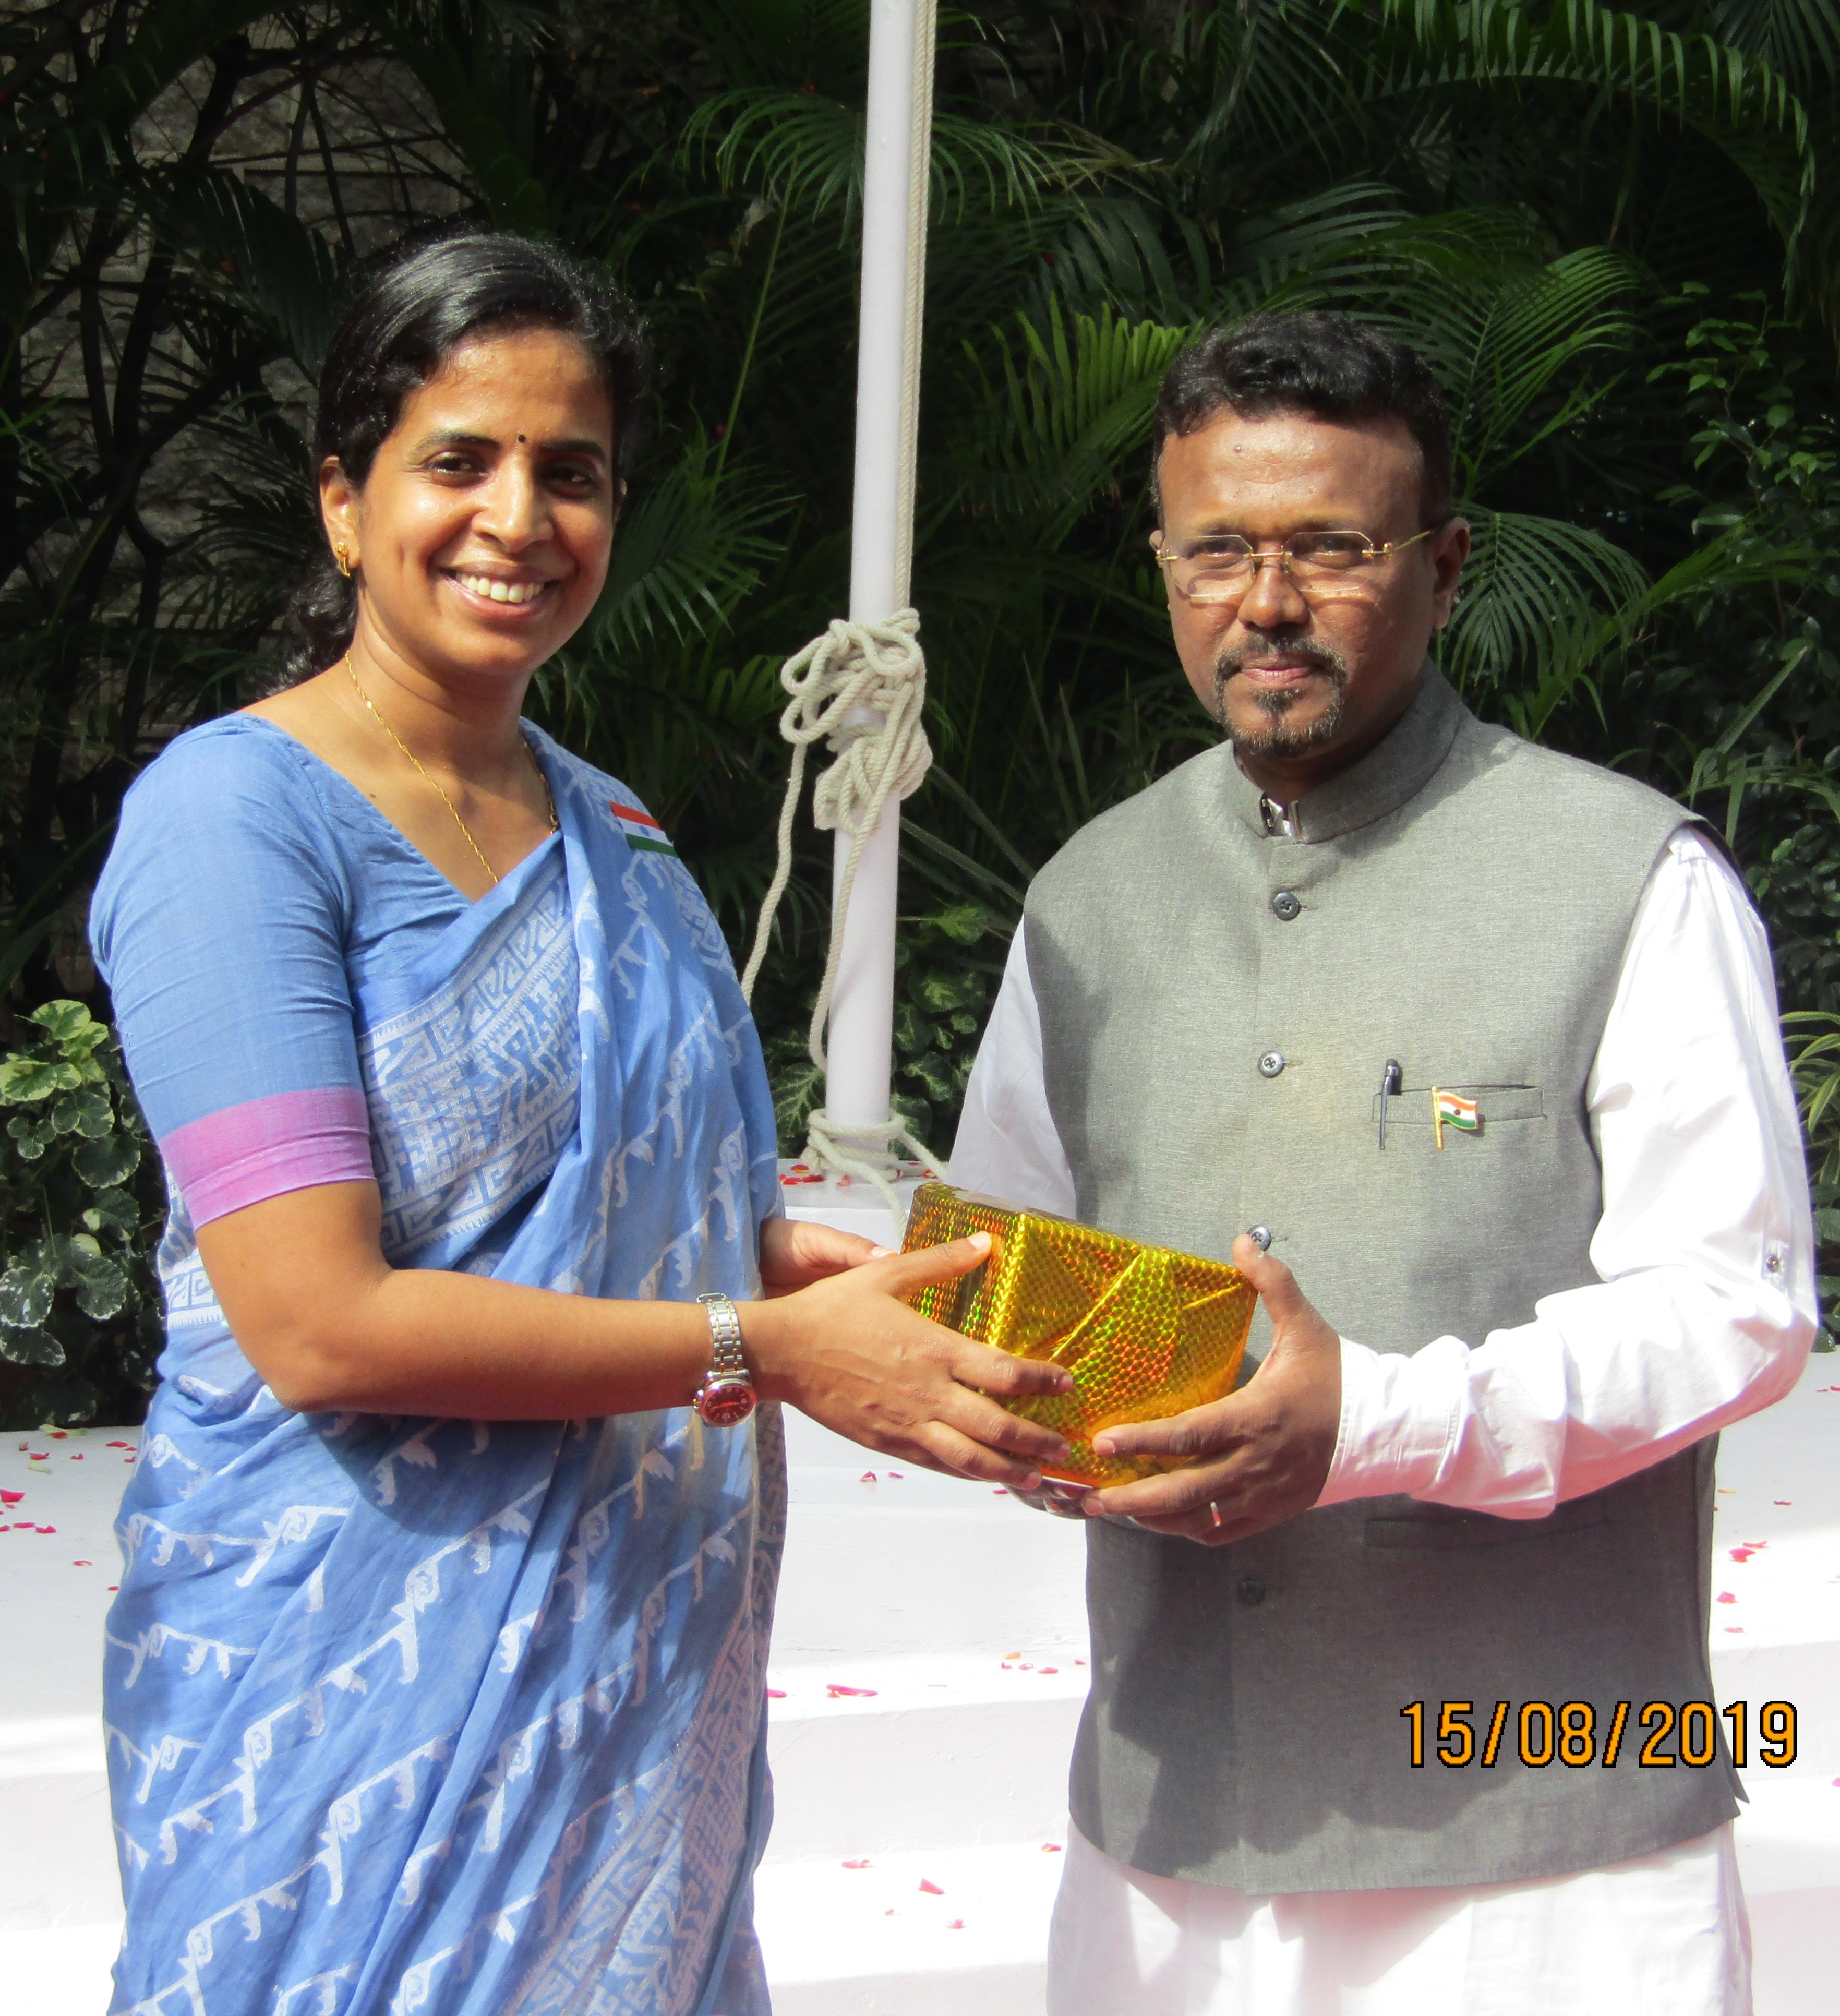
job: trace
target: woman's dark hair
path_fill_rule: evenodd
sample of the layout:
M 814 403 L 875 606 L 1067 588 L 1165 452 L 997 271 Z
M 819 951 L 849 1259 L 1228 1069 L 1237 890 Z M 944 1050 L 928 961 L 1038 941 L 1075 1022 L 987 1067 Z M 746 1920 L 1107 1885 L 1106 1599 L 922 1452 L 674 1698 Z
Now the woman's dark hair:
M 355 485 L 366 481 L 381 444 L 398 423 L 405 402 L 464 343 L 488 329 L 552 329 L 575 337 L 600 370 L 616 415 L 615 473 L 624 475 L 632 463 L 648 363 L 646 346 L 618 290 L 601 272 L 549 245 L 513 234 L 461 228 L 398 247 L 369 272 L 333 339 L 322 371 L 312 460 L 315 475 L 328 458 L 336 458 Z M 294 684 L 334 663 L 349 649 L 357 621 L 357 589 L 326 554 L 289 602 L 282 685 Z
M 1153 473 L 1168 437 L 1194 434 L 1226 407 L 1249 419 L 1284 412 L 1354 423 L 1394 417 L 1404 424 L 1421 448 L 1424 473 L 1420 508 L 1425 526 L 1439 526 L 1451 515 L 1453 499 L 1453 450 L 1449 416 L 1441 388 L 1424 359 L 1409 346 L 1339 313 L 1314 311 L 1259 314 L 1204 336 L 1177 357 L 1166 376 L 1155 411 Z

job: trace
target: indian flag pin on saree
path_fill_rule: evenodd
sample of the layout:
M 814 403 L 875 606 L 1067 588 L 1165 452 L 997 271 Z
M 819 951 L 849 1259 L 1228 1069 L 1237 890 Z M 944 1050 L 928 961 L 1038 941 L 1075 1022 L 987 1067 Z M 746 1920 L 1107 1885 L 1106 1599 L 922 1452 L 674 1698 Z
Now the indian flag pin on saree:
M 1482 1120 L 1478 1103 L 1447 1090 L 1434 1087 L 1431 1094 L 1436 1148 L 1441 1151 L 1444 1147 L 1443 1131 L 1446 1125 L 1466 1132 L 1478 1132 Z

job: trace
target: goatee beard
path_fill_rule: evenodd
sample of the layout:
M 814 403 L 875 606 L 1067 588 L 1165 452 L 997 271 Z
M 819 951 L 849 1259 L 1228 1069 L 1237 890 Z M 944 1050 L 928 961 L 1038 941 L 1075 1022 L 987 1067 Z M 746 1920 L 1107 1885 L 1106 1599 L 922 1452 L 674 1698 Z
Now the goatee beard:
M 1253 689 L 1250 697 L 1265 718 L 1262 724 L 1241 729 L 1228 725 L 1224 693 L 1228 682 L 1246 663 L 1269 654 L 1271 646 L 1246 644 L 1222 650 L 1215 668 L 1215 718 L 1227 729 L 1237 748 L 1255 757 L 1283 760 L 1308 754 L 1331 743 L 1340 733 L 1345 715 L 1348 672 L 1345 660 L 1331 647 L 1319 643 L 1296 641 L 1282 646 L 1285 656 L 1303 660 L 1327 678 L 1330 690 L 1321 711 L 1305 724 L 1293 724 L 1290 719 L 1302 696 L 1294 689 Z

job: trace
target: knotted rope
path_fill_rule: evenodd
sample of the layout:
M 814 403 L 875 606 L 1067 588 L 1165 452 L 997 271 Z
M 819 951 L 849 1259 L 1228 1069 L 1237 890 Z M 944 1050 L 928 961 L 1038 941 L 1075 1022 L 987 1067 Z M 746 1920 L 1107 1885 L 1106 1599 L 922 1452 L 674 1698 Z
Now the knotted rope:
M 813 791 L 813 822 L 818 830 L 846 832 L 852 841 L 837 894 L 826 960 L 808 1035 L 808 1050 L 816 1068 L 827 1071 L 826 1032 L 854 885 L 863 851 L 890 799 L 902 800 L 916 790 L 933 761 L 922 722 L 925 674 L 916 612 L 909 607 L 877 624 L 834 620 L 824 634 L 785 663 L 780 678 L 790 699 L 781 717 L 780 732 L 794 751 L 779 824 L 776 862 L 741 985 L 750 1001 L 791 869 L 793 830 L 809 750 L 826 740 L 836 758 L 817 778 Z M 924 1145 L 896 1121 L 865 1128 L 834 1121 L 821 1107 L 809 1114 L 805 1159 L 814 1166 L 863 1177 L 879 1187 L 898 1215 L 898 1199 L 888 1179 L 897 1166 L 888 1144 L 898 1141 L 923 1162 L 933 1159 Z

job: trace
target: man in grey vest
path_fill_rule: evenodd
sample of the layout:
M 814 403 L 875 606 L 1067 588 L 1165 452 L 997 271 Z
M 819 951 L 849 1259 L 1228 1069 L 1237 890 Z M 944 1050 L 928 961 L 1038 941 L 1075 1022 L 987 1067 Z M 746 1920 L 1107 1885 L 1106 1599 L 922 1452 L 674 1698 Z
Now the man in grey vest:
M 1080 832 L 1036 879 L 968 1095 L 952 1180 L 1148 1241 L 1236 1261 L 1262 1293 L 1257 1373 L 1225 1402 L 1109 1438 L 1183 1467 L 1087 1499 L 1093 1681 L 1073 1762 L 1071 1836 L 1050 1963 L 1050 2016 L 1745 2016 L 1748 1944 L 1730 1837 L 1737 1780 L 1709 1703 L 1709 1568 L 1716 1432 L 1792 1385 L 1814 1334 L 1813 1249 L 1801 1148 L 1763 927 L 1717 842 L 1661 794 L 1481 724 L 1426 655 L 1453 607 L 1470 535 L 1452 509 L 1450 433 L 1438 387 L 1412 351 L 1338 316 L 1263 317 L 1204 339 L 1172 367 L 1157 412 L 1158 551 L 1182 665 L 1228 739 Z M 1638 1759 L 1661 1722 L 1660 1768 Z

